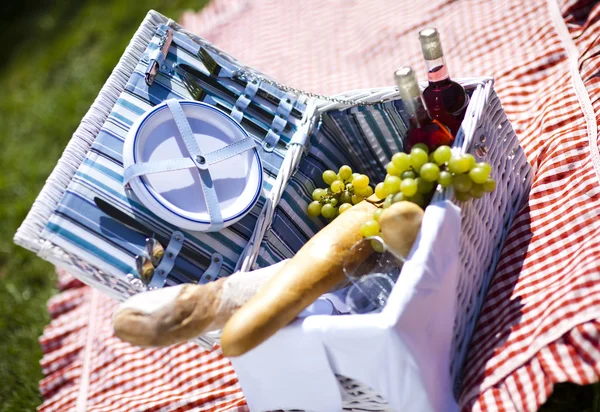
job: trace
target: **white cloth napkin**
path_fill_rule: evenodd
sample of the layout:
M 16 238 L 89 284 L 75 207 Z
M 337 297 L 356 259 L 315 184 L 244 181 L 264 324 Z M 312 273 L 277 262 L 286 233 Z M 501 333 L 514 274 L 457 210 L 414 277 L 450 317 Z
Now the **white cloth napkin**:
M 388 402 L 392 410 L 439 411 L 456 411 L 457 405 L 452 394 L 450 372 L 450 354 L 456 307 L 456 290 L 458 275 L 458 249 L 460 230 L 460 209 L 448 201 L 431 204 L 426 210 L 420 234 L 382 313 L 364 315 L 328 316 L 318 315 L 296 320 L 255 349 L 232 361 L 251 411 L 299 408 L 314 411 L 330 412 L 342 409 L 342 398 L 335 374 L 355 379 L 372 388 Z

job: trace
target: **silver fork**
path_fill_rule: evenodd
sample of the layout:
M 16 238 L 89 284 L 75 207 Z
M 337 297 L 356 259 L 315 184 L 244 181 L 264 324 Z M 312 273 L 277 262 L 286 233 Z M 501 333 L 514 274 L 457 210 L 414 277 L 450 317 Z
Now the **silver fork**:
M 177 67 L 176 70 L 181 77 L 184 85 L 190 94 L 193 100 L 202 101 L 206 96 L 206 91 L 200 87 L 192 75 L 191 75 L 181 68 Z

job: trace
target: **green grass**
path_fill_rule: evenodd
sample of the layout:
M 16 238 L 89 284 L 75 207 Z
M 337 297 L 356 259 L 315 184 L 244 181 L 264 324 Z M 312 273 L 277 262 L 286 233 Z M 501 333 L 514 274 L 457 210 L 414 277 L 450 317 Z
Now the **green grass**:
M 53 267 L 33 254 L 14 245 L 12 238 L 76 128 L 114 67 L 148 10 L 155 9 L 176 20 L 184 9 L 200 9 L 207 1 L 176 0 L 110 1 L 98 2 L 90 1 L 48 2 L 33 12 L 21 12 L 14 20 L 2 13 L 3 26 L 1 30 L 4 48 L 10 50 L 0 63 L 0 162 L 1 167 L 0 180 L 0 411 L 32 411 L 42 402 L 37 385 L 42 376 L 39 362 L 41 355 L 38 338 L 49 321 L 46 306 L 47 299 L 56 292 Z
M 173 0 L 111 1 L 63 1 L 58 6 L 47 0 L 40 7 L 34 0 L 24 0 L 12 6 L 11 12 L 0 13 L 1 33 L 6 52 L 0 62 L 0 119 L 2 123 L 0 130 L 0 310 L 0 411 L 31 411 L 42 402 L 37 385 L 42 376 L 39 364 L 41 354 L 38 338 L 49 321 L 46 306 L 47 299 L 55 292 L 55 278 L 52 266 L 13 244 L 12 238 L 74 131 L 112 70 L 147 11 L 152 8 L 176 19 L 185 8 L 200 9 L 207 1 Z M 592 386 L 582 387 L 566 384 L 558 387 L 542 411 L 600 411 L 600 389 Z M 25 12 L 34 2 L 38 8 L 33 12 Z

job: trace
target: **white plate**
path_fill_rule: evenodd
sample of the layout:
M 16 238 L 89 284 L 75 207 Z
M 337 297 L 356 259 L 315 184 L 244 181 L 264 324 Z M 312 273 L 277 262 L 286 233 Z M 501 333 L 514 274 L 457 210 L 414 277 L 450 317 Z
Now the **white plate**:
M 194 168 L 150 174 L 133 178 L 130 182 L 131 188 L 142 204 L 163 219 L 181 228 L 196 231 L 205 231 L 209 229 L 210 219 L 203 193 L 198 170 Z M 249 212 L 258 199 L 262 185 L 262 164 L 256 147 L 210 166 L 210 172 L 213 179 L 225 227 L 232 224 Z M 188 157 L 189 154 L 166 103 L 161 103 L 144 114 L 134 123 L 124 142 L 123 161 L 125 168 L 140 162 L 149 162 Z M 228 114 L 210 105 L 195 101 L 183 100 L 179 101 L 193 132 L 197 142 L 203 153 L 208 153 L 248 137 L 247 132 Z

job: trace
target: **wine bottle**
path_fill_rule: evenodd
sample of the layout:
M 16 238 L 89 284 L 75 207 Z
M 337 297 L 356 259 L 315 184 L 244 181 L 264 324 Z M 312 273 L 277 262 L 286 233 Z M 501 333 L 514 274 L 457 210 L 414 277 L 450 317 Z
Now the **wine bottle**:
M 432 116 L 450 128 L 453 135 L 457 133 L 464 117 L 469 100 L 469 97 L 462 86 L 458 83 L 451 80 L 444 57 L 438 31 L 434 28 L 427 28 L 419 32 L 419 38 L 423 55 L 428 69 L 428 78 L 429 84 L 423 93 L 424 100 Z
M 410 67 L 403 67 L 395 71 L 394 76 L 398 87 L 399 93 L 405 105 L 409 119 L 409 129 L 406 141 L 407 145 L 406 149 L 407 153 L 416 143 L 423 143 L 427 145 L 431 151 L 442 145 L 451 145 L 454 140 L 454 136 L 446 126 L 436 119 L 433 119 L 429 113 L 422 96 L 415 73 Z

